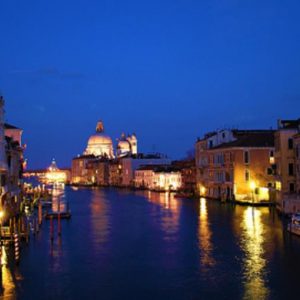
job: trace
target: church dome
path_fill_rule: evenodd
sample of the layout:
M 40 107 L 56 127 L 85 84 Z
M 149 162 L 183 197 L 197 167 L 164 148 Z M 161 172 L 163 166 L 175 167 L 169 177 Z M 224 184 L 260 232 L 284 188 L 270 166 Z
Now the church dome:
M 90 144 L 90 146 L 94 145 L 103 144 L 112 144 L 112 140 L 109 136 L 99 133 L 94 135 L 93 135 L 89 138 L 88 143 L 88 147 Z
M 87 147 L 84 154 L 89 155 L 101 156 L 105 156 L 109 158 L 113 158 L 113 143 L 111 138 L 103 133 L 104 131 L 104 127 L 102 121 L 98 121 L 96 129 L 96 133 L 89 138 L 88 142 Z

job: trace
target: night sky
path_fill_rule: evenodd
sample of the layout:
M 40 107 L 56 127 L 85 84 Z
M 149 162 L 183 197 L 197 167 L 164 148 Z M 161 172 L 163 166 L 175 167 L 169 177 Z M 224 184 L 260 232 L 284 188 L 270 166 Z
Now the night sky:
M 208 131 L 221 128 L 276 128 L 277 118 L 298 118 L 300 105 L 300 1 L 252 0 L 209 0 L 205 1 L 173 0 L 64 1 L 60 0 L 42 1 L 26 1 L 2 0 L 0 4 L 0 90 L 6 101 L 6 121 L 24 129 L 23 141 L 27 144 L 26 156 L 29 168 L 46 167 L 54 156 L 59 166 L 69 166 L 73 156 L 83 152 L 88 138 L 93 132 L 98 119 L 103 119 L 107 134 L 115 140 L 123 132 L 128 133 L 135 132 L 139 140 L 139 151 L 144 152 L 163 152 L 174 158 L 184 157 L 187 151 L 192 148 L 197 137 Z

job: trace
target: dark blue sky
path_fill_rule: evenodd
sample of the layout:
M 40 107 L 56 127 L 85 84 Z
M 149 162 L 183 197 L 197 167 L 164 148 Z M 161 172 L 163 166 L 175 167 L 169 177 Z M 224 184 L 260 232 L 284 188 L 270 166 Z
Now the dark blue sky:
M 300 1 L 252 0 L 210 0 L 205 1 L 173 0 L 63 1 L 59 0 L 45 1 L 11 1 L 1 1 L 0 8 L 0 89 L 6 100 L 6 117 L 8 121 L 24 129 L 24 141 L 28 147 L 26 153 L 30 168 L 45 167 L 54 156 L 61 167 L 69 165 L 72 157 L 83 151 L 98 119 L 103 119 L 107 132 L 115 139 L 123 132 L 136 132 L 139 140 L 139 150 L 143 152 L 158 151 L 169 154 L 173 158 L 183 157 L 188 149 L 192 148 L 196 138 L 211 130 L 224 127 L 254 128 L 275 126 L 278 118 L 299 118 L 300 98 Z

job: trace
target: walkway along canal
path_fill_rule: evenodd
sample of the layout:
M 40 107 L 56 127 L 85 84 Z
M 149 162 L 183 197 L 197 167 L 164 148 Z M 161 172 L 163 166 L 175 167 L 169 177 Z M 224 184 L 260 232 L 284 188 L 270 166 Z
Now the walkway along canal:
M 28 246 L 21 246 L 21 258 L 19 266 L 9 260 L 10 253 L 5 253 L 7 262 L 2 267 L 2 299 L 9 299 L 205 299 L 209 298 L 228 299 L 287 299 L 298 292 L 298 283 L 300 271 L 300 238 L 289 234 L 273 209 L 262 207 L 250 207 L 227 205 L 204 199 L 195 200 L 175 199 L 172 195 L 142 191 L 134 192 L 109 188 L 105 189 L 72 188 L 67 187 L 61 197 L 70 203 L 73 217 L 69 220 L 61 220 L 61 236 L 58 235 L 57 221 L 53 221 L 53 230 L 50 230 L 50 221 L 45 219 L 39 233 L 32 237 Z

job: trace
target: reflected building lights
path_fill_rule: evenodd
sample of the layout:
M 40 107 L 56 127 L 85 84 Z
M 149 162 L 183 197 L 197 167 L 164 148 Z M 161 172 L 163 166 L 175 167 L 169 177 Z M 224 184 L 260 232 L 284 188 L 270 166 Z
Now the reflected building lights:
M 16 286 L 11 271 L 7 265 L 7 256 L 6 251 L 4 246 L 2 246 L 2 252 L 1 261 L 2 265 L 1 268 L 2 273 L 1 292 L 1 298 L 8 300 L 16 299 Z
M 173 241 L 177 239 L 177 235 L 179 227 L 180 208 L 180 204 L 174 197 L 173 193 L 166 192 L 162 193 L 152 192 L 147 192 L 147 195 L 150 202 L 154 204 L 157 204 L 165 210 L 160 211 L 161 217 L 161 226 L 165 234 L 164 239 L 168 241 Z
M 103 248 L 103 246 L 107 241 L 110 234 L 110 211 L 109 202 L 105 198 L 105 194 L 98 190 L 94 190 L 93 193 L 92 200 L 90 204 L 91 214 L 91 222 L 93 235 L 93 239 L 96 251 L 101 251 Z
M 54 212 L 58 212 L 58 211 L 62 212 L 67 211 L 67 205 L 65 199 L 64 201 L 65 194 L 64 187 L 58 188 L 56 187 L 52 189 L 52 211 Z
M 212 255 L 213 246 L 211 241 L 212 233 L 209 226 L 206 198 L 202 198 L 200 199 L 199 218 L 198 237 L 200 253 L 200 259 L 201 265 L 204 269 L 204 272 L 208 268 L 214 266 L 216 262 L 215 261 Z
M 263 224 L 261 218 L 261 211 L 258 209 L 249 207 L 245 210 L 243 218 L 242 226 L 243 232 L 241 239 L 241 247 L 245 254 L 244 265 L 243 263 L 244 271 L 243 269 L 245 282 L 244 285 L 245 292 L 244 293 L 244 299 L 266 299 L 268 296 L 268 290 L 264 279 L 266 264 L 266 259 L 262 256 L 264 256 L 264 250 L 263 245 L 264 239 L 263 235 L 264 231 Z

